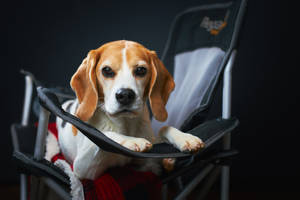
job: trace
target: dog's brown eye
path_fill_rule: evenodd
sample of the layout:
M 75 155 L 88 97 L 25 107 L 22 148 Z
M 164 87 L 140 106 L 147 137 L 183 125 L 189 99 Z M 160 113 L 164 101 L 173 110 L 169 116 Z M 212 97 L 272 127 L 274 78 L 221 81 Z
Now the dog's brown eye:
M 112 69 L 108 66 L 104 66 L 106 67 L 102 68 L 102 74 L 106 77 L 113 77 L 115 74 Z
M 141 77 L 145 76 L 147 72 L 147 68 L 140 66 L 141 67 L 137 67 L 134 72 L 135 75 Z

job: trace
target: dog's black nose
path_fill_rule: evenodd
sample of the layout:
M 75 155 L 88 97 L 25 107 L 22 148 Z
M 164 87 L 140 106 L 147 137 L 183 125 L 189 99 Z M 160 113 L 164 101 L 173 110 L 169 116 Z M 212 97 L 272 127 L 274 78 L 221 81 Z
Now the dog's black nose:
M 122 105 L 127 106 L 125 105 L 129 105 L 134 102 L 135 96 L 135 92 L 131 89 L 127 89 L 121 88 L 123 89 L 119 89 L 116 93 L 116 98 L 118 102 Z

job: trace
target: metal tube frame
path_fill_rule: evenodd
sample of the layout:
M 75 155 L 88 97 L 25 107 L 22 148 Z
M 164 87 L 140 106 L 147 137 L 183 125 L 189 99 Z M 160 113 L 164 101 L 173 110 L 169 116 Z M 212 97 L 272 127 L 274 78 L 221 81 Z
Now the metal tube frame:
M 35 145 L 34 154 L 34 158 L 38 160 L 39 160 L 43 159 L 44 155 L 45 147 L 45 142 L 47 134 L 50 112 L 41 106 L 40 107 L 39 121 L 38 124 L 37 135 Z
M 162 200 L 167 200 L 168 198 L 168 183 L 164 184 L 162 186 Z
M 21 174 L 20 177 L 20 199 L 22 200 L 26 200 L 27 198 L 27 187 L 28 189 L 27 184 L 27 175 L 23 174 Z
M 31 102 L 33 89 L 33 78 L 27 75 L 25 77 L 25 91 L 24 100 L 22 116 L 21 125 L 23 126 L 27 126 L 29 121 L 30 111 Z
M 221 167 L 220 166 L 216 166 L 214 170 L 209 174 L 208 175 L 204 183 L 203 182 L 203 186 L 199 192 L 197 192 L 195 196 L 196 196 L 197 200 L 202 200 L 206 198 L 206 196 L 209 192 L 213 185 L 220 176 L 221 171 Z
M 222 108 L 222 118 L 225 119 L 229 119 L 231 116 L 231 106 L 232 86 L 232 70 L 236 56 L 237 51 L 233 50 L 227 63 L 224 71 L 223 80 L 223 87 Z M 229 200 L 229 191 L 230 171 L 230 167 L 228 166 L 223 166 L 221 170 L 221 200 Z M 223 150 L 227 150 L 231 148 L 231 133 L 227 133 L 223 138 Z
M 34 153 L 34 157 L 36 160 L 40 160 L 43 159 L 44 155 L 45 147 L 45 142 L 47 134 L 50 112 L 45 109 L 41 106 L 40 105 L 40 110 L 38 126 L 36 139 Z M 39 195 L 39 186 L 40 188 L 41 181 L 39 178 L 32 176 L 31 179 L 31 200 L 35 200 L 38 199 Z
M 22 126 L 27 126 L 29 122 L 30 112 L 31 102 L 33 90 L 33 80 L 31 76 L 27 75 L 25 77 L 25 90 L 24 99 L 22 116 L 21 123 Z M 23 174 L 21 174 L 20 177 L 20 199 L 22 200 L 26 200 L 27 198 L 27 175 Z

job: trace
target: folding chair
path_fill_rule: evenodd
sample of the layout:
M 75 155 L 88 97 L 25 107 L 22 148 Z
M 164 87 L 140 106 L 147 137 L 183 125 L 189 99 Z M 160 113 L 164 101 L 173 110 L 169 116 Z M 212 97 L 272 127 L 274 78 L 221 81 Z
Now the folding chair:
M 70 199 L 69 189 L 70 183 L 67 175 L 60 169 L 44 159 L 45 141 L 50 114 L 57 116 L 76 127 L 103 150 L 137 158 L 177 158 L 175 169 L 170 173 L 163 174 L 161 178 L 163 185 L 163 199 L 167 196 L 167 184 L 175 179 L 180 189 L 175 199 L 184 199 L 200 182 L 206 181 L 202 188 L 198 193 L 198 199 L 203 199 L 221 172 L 221 200 L 229 199 L 229 172 L 230 168 L 227 161 L 238 152 L 231 149 L 231 132 L 238 124 L 238 120 L 231 116 L 231 74 L 234 61 L 236 57 L 237 40 L 246 6 L 246 0 L 235 0 L 224 3 L 205 4 L 187 10 L 181 13 L 175 18 L 163 55 L 162 60 L 174 77 L 176 85 L 174 92 L 172 93 L 166 106 L 169 116 L 166 122 L 161 123 L 153 119 L 152 126 L 156 132 L 161 126 L 168 125 L 175 127 L 183 131 L 199 136 L 206 144 L 205 148 L 194 155 L 184 152 L 180 152 L 170 144 L 165 143 L 155 144 L 151 150 L 143 153 L 131 151 L 108 138 L 98 130 L 63 110 L 60 105 L 65 99 L 74 98 L 74 94 L 66 90 L 49 88 L 41 86 L 29 72 L 25 74 L 26 84 L 22 123 L 12 125 L 13 144 L 15 149 L 13 157 L 21 173 L 21 199 L 25 199 L 29 196 L 27 186 L 28 180 L 27 175 L 31 176 L 30 195 L 31 199 L 39 199 L 41 194 L 40 185 L 44 184 L 56 191 L 58 195 L 64 199 Z M 222 113 L 220 117 L 212 120 L 206 120 L 217 87 L 221 85 L 223 78 L 223 96 Z M 32 94 L 34 90 L 34 84 L 37 88 L 37 95 L 40 103 L 38 127 L 28 124 Z M 222 141 L 222 148 L 217 151 L 212 147 L 217 146 L 218 141 Z M 185 177 L 192 172 L 193 178 Z

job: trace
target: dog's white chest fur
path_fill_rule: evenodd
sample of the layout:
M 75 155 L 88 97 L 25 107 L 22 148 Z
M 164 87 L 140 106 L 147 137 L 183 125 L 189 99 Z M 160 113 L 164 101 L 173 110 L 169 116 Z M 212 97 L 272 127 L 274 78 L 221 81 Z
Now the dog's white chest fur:
M 59 144 L 62 152 L 68 162 L 73 164 L 74 173 L 81 179 L 95 179 L 104 172 L 107 168 L 115 166 L 122 166 L 131 161 L 131 158 L 116 154 L 103 151 L 80 132 L 78 131 L 76 137 L 72 132 L 72 126 L 67 123 L 64 126 L 61 119 L 57 118 L 59 138 Z M 104 133 L 108 137 L 120 143 L 127 142 L 130 149 L 130 138 L 138 136 L 140 138 L 144 138 L 152 142 L 154 136 L 150 124 L 149 119 L 143 117 L 134 119 L 121 118 L 113 119 L 108 117 L 101 109 L 97 109 L 92 117 L 88 122 L 88 123 Z M 71 100 L 63 104 L 63 109 L 69 108 L 69 113 L 74 114 L 78 103 L 77 101 Z M 133 145 L 132 148 L 136 148 Z

